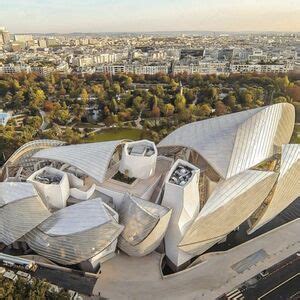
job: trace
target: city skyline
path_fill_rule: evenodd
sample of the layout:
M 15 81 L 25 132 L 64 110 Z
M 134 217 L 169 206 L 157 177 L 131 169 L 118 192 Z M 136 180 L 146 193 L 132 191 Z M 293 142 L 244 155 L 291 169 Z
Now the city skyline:
M 243 0 L 239 1 L 235 0 L 228 1 L 220 0 L 203 1 L 189 0 L 183 2 L 178 0 L 151 1 L 151 6 L 148 1 L 143 0 L 139 1 L 129 0 L 124 1 L 88 0 L 83 2 L 78 0 L 69 1 L 47 0 L 42 2 L 37 0 L 0 0 L 0 6 L 5 8 L 0 11 L 1 25 L 6 26 L 10 31 L 15 33 L 36 32 L 40 33 L 47 32 L 67 33 L 74 32 L 140 32 L 163 31 L 226 31 L 230 32 L 239 31 L 275 31 L 300 32 L 300 22 L 298 18 L 300 11 L 300 4 L 293 0 L 288 0 L 284 2 L 277 0 L 266 1 L 262 3 L 258 1 Z

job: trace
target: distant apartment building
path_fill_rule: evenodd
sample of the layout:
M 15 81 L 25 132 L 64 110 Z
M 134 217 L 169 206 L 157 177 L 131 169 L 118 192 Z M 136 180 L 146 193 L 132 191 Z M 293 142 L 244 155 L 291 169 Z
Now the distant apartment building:
M 58 39 L 52 38 L 48 38 L 46 39 L 47 47 L 53 47 L 58 45 L 59 44 L 57 40 Z
M 165 51 L 159 50 L 154 50 L 149 53 L 149 58 L 154 61 L 158 61 L 165 60 L 167 57 L 167 55 Z
M 153 75 L 159 73 L 168 74 L 169 70 L 169 66 L 167 65 L 130 65 L 126 68 L 128 68 L 128 72 L 131 73 L 142 75 Z
M 218 59 L 220 60 L 224 60 L 228 61 L 232 60 L 235 55 L 236 51 L 236 49 L 230 48 L 225 48 L 218 51 Z
M 14 42 L 10 44 L 10 50 L 13 52 L 18 52 L 24 49 L 25 49 L 25 43 L 16 43 Z
M 230 72 L 233 73 L 287 73 L 294 70 L 294 66 L 295 65 L 286 63 L 287 64 L 231 64 L 230 67 Z
M 68 63 L 64 61 L 60 63 L 56 68 L 56 72 L 63 74 L 68 74 L 72 71 L 71 70 Z
M 98 55 L 95 55 L 93 58 L 93 62 L 96 64 L 114 63 L 117 61 L 117 55 L 114 53 L 102 53 Z
M 89 43 L 89 39 L 85 38 L 81 38 L 80 40 L 79 38 L 79 44 L 82 45 L 88 45 Z
M 10 41 L 10 36 L 9 32 L 4 28 L 6 27 L 0 27 L 0 45 L 3 44 L 5 45 L 6 44 Z
M 28 65 L 21 65 L 8 64 L 0 66 L 0 74 L 10 74 L 23 72 L 30 73 L 32 71 L 30 66 Z
M 173 74 L 185 73 L 189 74 L 193 74 L 197 73 L 205 75 L 208 74 L 225 74 L 229 72 L 228 63 L 222 62 L 198 62 L 200 63 L 182 64 L 175 64 L 173 67 Z
M 130 73 L 142 75 L 153 75 L 159 73 L 167 74 L 169 71 L 169 67 L 166 63 L 166 65 L 143 65 L 130 64 L 126 65 L 102 65 L 96 66 L 95 71 L 101 73 L 107 73 L 113 75 L 120 73 Z
M 14 41 L 16 42 L 25 43 L 31 41 L 33 41 L 33 37 L 32 35 L 24 34 L 18 34 L 14 35 Z
M 44 39 L 39 39 L 38 42 L 38 46 L 41 48 L 46 48 L 47 46 L 47 41 Z
M 248 58 L 250 61 L 257 62 L 263 61 L 266 62 L 267 60 L 267 55 L 264 54 L 262 50 L 254 50 L 252 54 L 251 55 L 250 54 Z
M 103 64 L 111 64 L 117 62 L 119 59 L 120 61 L 120 54 L 112 53 L 102 53 L 95 55 L 83 56 L 79 56 L 74 58 L 73 63 L 76 66 L 80 67 L 84 67 L 95 66 Z
M 205 49 L 182 49 L 180 55 L 180 60 L 190 58 L 202 59 L 205 55 Z
M 47 76 L 56 70 L 55 69 L 54 67 L 46 66 L 32 66 L 31 68 L 32 72 L 36 73 L 42 76 Z
M 100 73 L 105 73 L 113 75 L 120 73 L 126 73 L 127 69 L 125 65 L 100 65 L 95 67 L 95 72 Z

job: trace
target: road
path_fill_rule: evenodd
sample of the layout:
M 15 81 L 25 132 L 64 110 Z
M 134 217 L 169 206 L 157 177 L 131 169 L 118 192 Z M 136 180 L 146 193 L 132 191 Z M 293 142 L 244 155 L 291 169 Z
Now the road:
M 300 278 L 299 274 L 300 270 L 300 257 L 295 254 L 284 260 L 278 264 L 270 268 L 264 273 L 267 275 L 263 277 L 259 276 L 258 281 L 255 285 L 245 289 L 244 294 L 246 299 L 261 299 L 265 300 L 270 299 L 289 299 L 293 295 L 300 291 Z
M 46 129 L 49 123 L 47 122 L 46 122 L 45 118 L 46 114 L 43 110 L 39 110 L 39 112 L 41 116 L 42 120 L 42 123 L 40 127 L 40 130 L 43 131 Z
M 298 299 L 300 298 L 300 256 L 295 254 L 255 276 L 245 282 L 238 287 L 219 298 L 220 300 L 233 299 L 245 299 L 254 300 L 259 299 L 263 300 Z
M 300 242 L 299 232 L 300 226 L 300 218 L 257 237 L 234 248 L 223 252 L 209 253 L 203 255 L 195 261 L 196 265 L 186 270 L 172 275 L 164 276 L 160 273 L 161 256 L 155 252 L 147 256 L 139 258 L 133 257 L 129 257 L 122 253 L 118 254 L 115 258 L 104 263 L 101 268 L 102 273 L 97 282 L 94 292 L 100 292 L 102 297 L 113 299 L 186 299 L 203 299 L 208 300 L 217 298 L 225 293 L 227 293 L 264 270 L 273 266 L 281 262 L 298 251 Z M 255 254 L 264 252 L 265 255 L 258 256 Z M 243 266 L 243 269 L 237 269 L 236 266 Z M 249 261 L 249 257 L 254 259 Z

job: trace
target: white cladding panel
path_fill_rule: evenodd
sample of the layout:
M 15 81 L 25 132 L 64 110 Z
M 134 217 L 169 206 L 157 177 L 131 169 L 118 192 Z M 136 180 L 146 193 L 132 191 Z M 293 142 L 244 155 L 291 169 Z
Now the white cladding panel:
M 254 225 L 250 232 L 254 232 L 265 224 L 272 220 L 275 217 L 283 210 L 291 204 L 296 198 L 300 196 L 300 144 L 288 145 L 284 145 L 282 151 L 280 173 L 277 184 L 275 188 L 273 196 L 266 208 L 262 213 L 258 220 Z
M 91 258 L 103 251 L 116 240 L 123 229 L 123 226 L 118 224 L 116 218 L 116 214 L 99 198 L 91 200 L 88 200 L 63 209 L 55 213 L 38 227 L 30 232 L 25 237 L 26 241 L 31 248 L 39 254 L 59 263 L 66 265 L 76 264 Z
M 4 243 L 7 245 L 11 244 L 19 239 L 38 225 L 50 216 L 50 212 L 49 212 L 33 187 L 32 184 L 26 183 L 5 183 L 0 183 L 0 191 L 2 194 L 2 205 L 0 208 L 0 242 Z
M 38 195 L 34 187 L 31 183 L 13 182 L 3 182 L 5 183 L 0 183 L 0 207 L 4 206 L 5 205 L 25 198 L 34 197 L 38 196 Z
M 114 152 L 115 152 L 117 146 L 124 142 L 119 140 L 115 141 L 96 143 L 83 144 L 64 146 L 42 150 L 38 152 L 33 156 L 34 158 L 45 159 L 62 162 L 70 165 L 75 167 L 79 169 L 89 176 L 93 178 L 97 181 L 102 182 L 105 180 L 106 172 Z
M 292 135 L 293 131 L 295 116 L 295 111 L 293 105 L 286 103 L 280 103 L 267 107 L 263 107 L 222 116 L 188 124 L 174 131 L 159 143 L 158 148 L 180 146 L 192 149 L 201 155 L 221 177 L 228 178 L 244 171 L 263 161 L 276 152 L 278 147 L 283 143 L 288 143 Z
M 199 213 L 200 203 L 199 191 L 198 187 L 200 175 L 200 170 L 194 166 L 182 160 L 177 160 L 168 174 L 166 178 L 164 195 L 162 201 L 162 205 L 172 209 L 172 215 L 165 237 L 165 243 L 166 255 L 177 268 L 192 258 L 190 255 L 182 251 L 178 246 L 189 227 L 194 221 Z M 168 182 L 171 176 L 178 165 L 188 166 L 194 171 L 192 176 L 185 186 L 181 186 Z
M 180 248 L 188 253 L 199 254 L 199 250 L 203 248 L 206 243 L 210 244 L 212 240 L 218 241 L 228 234 L 236 228 L 252 215 L 254 211 L 258 208 L 268 195 L 276 181 L 278 174 L 271 172 L 254 171 L 248 170 L 220 183 L 216 188 L 201 211 L 199 215 L 187 231 L 180 243 Z
M 66 202 L 69 197 L 70 193 L 70 189 L 68 177 L 67 173 L 51 167 L 44 167 L 31 175 L 27 180 L 27 181 L 32 183 L 40 194 L 44 202 L 51 211 L 59 209 L 66 207 Z M 52 184 L 46 184 L 41 182 L 36 179 L 36 176 L 41 175 L 44 171 L 51 174 L 55 174 L 61 176 L 61 180 L 59 184 L 54 183 Z
M 119 248 L 129 255 L 134 256 L 144 256 L 155 250 L 159 245 L 164 236 L 168 226 L 168 220 L 170 220 L 170 209 L 164 207 L 136 197 L 126 194 L 119 209 L 120 223 L 124 226 L 124 230 L 120 235 L 118 244 Z
M 143 140 L 135 142 L 129 142 L 124 145 L 122 153 L 122 158 L 120 162 L 120 166 L 119 168 L 120 172 L 129 176 L 130 177 L 142 179 L 146 179 L 154 175 L 156 166 L 157 158 L 157 151 L 156 147 L 154 143 L 146 140 Z M 141 147 L 145 146 L 153 148 L 153 153 L 151 156 L 139 155 L 133 155 L 129 153 L 129 148 L 135 146 Z

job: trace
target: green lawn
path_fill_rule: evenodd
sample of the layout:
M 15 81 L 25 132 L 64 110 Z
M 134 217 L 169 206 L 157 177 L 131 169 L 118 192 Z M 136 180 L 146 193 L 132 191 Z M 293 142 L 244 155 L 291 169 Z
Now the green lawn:
M 100 132 L 85 139 L 84 142 L 99 142 L 115 140 L 127 139 L 134 140 L 138 140 L 144 138 L 149 138 L 150 134 L 142 130 L 134 128 L 110 128 L 108 129 L 104 129 Z
M 104 126 L 102 126 L 97 124 L 87 123 L 75 123 L 77 124 L 73 127 L 78 128 L 100 128 Z
M 296 123 L 300 123 L 300 104 L 299 102 L 295 102 L 292 104 L 294 104 L 296 112 Z
M 292 139 L 292 141 L 290 142 L 295 143 L 299 144 L 300 142 L 300 125 L 295 125 L 295 128 L 294 133 Z

